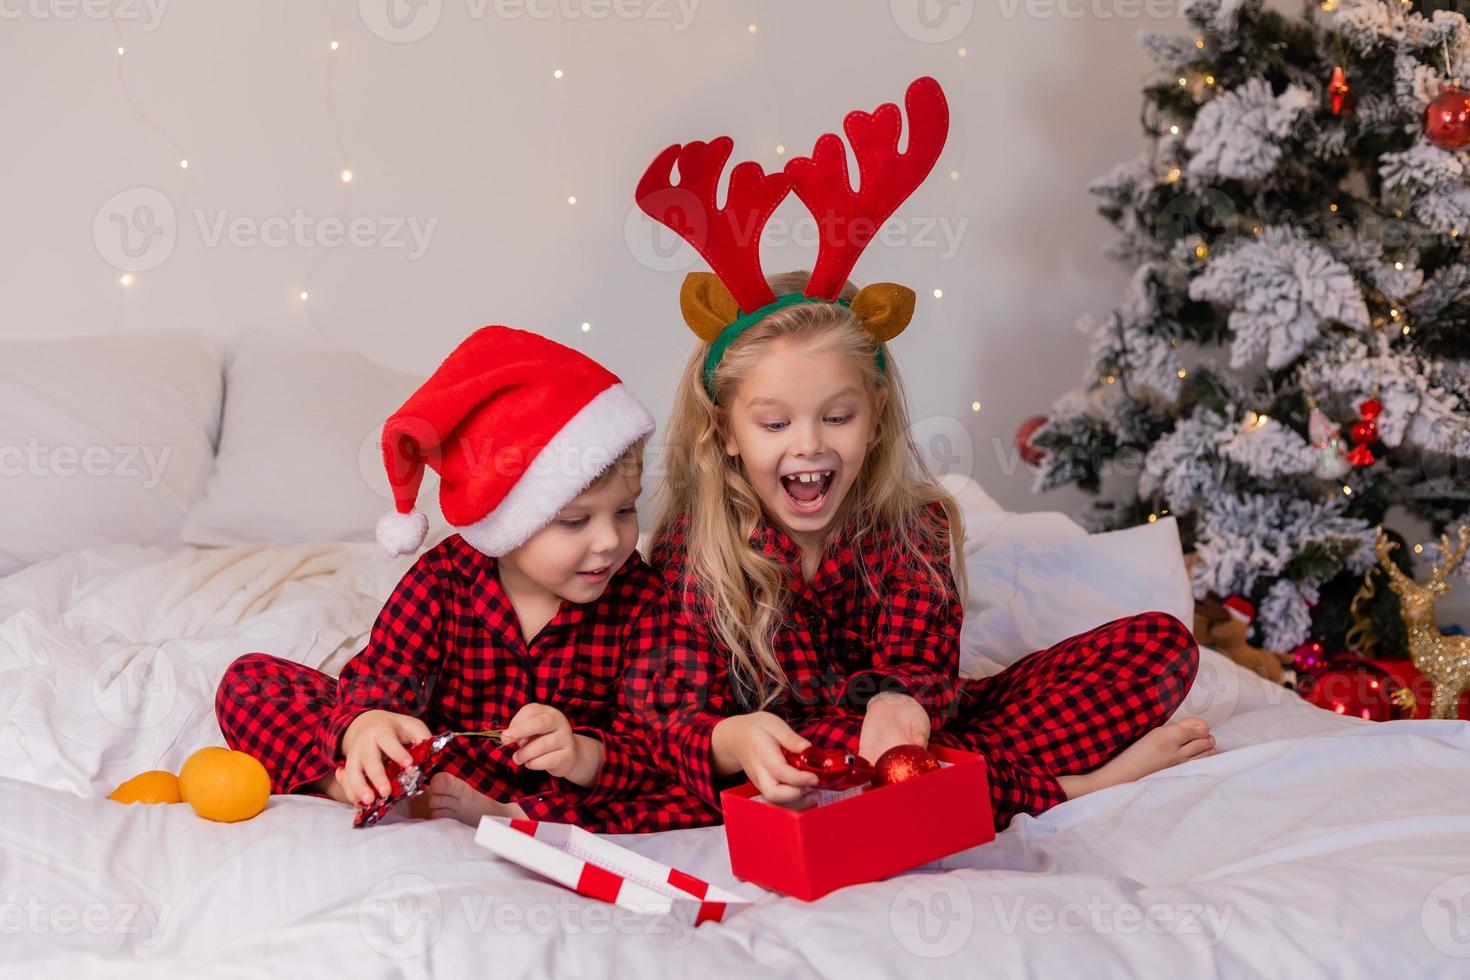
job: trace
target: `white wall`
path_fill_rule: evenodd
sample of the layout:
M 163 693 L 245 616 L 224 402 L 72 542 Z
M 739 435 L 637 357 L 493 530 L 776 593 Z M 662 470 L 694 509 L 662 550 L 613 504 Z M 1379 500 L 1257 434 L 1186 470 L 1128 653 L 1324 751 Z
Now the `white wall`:
M 0 0 L 0 179 L 5 221 L 0 243 L 0 335 L 53 336 L 165 327 L 221 333 L 268 331 L 323 339 L 425 373 L 469 330 L 492 321 L 527 327 L 580 347 L 623 374 L 662 419 L 691 341 L 677 314 L 677 287 L 693 253 L 655 250 L 654 227 L 633 209 L 633 185 L 652 156 L 670 142 L 732 134 L 739 154 L 778 168 L 777 143 L 798 154 L 851 109 L 899 99 L 911 78 L 932 73 L 945 85 L 954 115 L 950 140 L 934 176 L 901 211 L 913 242 L 870 248 L 854 275 L 910 283 L 922 298 L 915 324 L 894 345 L 923 434 L 947 438 L 997 500 L 1019 510 L 1073 506 L 1073 492 L 1032 497 L 1029 471 L 1014 464 L 1011 433 L 1079 378 L 1084 345 L 1071 323 L 1082 310 L 1114 303 L 1128 273 L 1099 255 L 1110 236 L 1084 186 L 1138 148 L 1139 87 L 1148 65 L 1135 40 L 1139 29 L 1176 30 L 1182 22 L 1149 17 L 1136 0 L 1065 0 L 1067 17 L 1049 0 L 765 0 L 737 3 L 696 0 L 562 0 L 393 0 L 417 41 L 386 27 L 387 0 L 357 2 L 120 0 L 118 24 L 106 20 L 104 0 Z M 148 203 L 174 214 L 175 240 L 156 235 L 130 288 L 121 286 L 118 216 L 142 221 Z M 307 224 L 282 247 L 210 237 L 221 218 L 260 231 L 299 215 Z M 362 216 L 375 245 L 323 247 L 321 219 Z M 378 243 L 401 219 L 431 230 L 423 255 Z M 790 245 L 767 249 L 767 270 L 809 266 L 813 251 Z M 929 225 L 962 234 L 953 253 L 916 233 Z M 940 26 L 926 30 L 914 17 L 920 1 Z M 793 200 L 777 216 L 789 222 L 804 214 Z

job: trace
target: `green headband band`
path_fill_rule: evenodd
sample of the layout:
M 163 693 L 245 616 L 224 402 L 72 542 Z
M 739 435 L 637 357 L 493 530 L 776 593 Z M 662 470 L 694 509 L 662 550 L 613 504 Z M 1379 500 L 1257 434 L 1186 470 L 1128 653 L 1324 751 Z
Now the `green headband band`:
M 715 372 L 728 349 L 745 331 L 776 311 L 792 306 L 813 303 L 828 303 L 845 307 L 851 306 L 846 299 L 828 300 L 799 293 L 788 293 L 749 313 L 745 313 L 722 329 L 713 342 L 705 357 L 703 373 L 705 388 L 712 402 L 717 402 L 715 391 Z M 876 352 L 876 362 L 880 372 L 887 370 L 883 347 L 880 343 Z

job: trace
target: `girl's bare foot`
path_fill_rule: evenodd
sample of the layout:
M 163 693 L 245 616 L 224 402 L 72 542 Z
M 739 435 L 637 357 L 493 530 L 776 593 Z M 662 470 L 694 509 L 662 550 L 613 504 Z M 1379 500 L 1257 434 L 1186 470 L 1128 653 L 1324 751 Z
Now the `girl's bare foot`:
M 1187 718 L 1178 722 L 1166 724 L 1147 733 L 1115 757 L 1100 767 L 1086 774 L 1062 776 L 1057 779 L 1070 799 L 1110 786 L 1134 781 L 1159 770 L 1214 753 L 1215 741 L 1206 722 L 1197 718 Z
M 481 793 L 455 775 L 442 771 L 431 778 L 427 791 L 429 815 L 434 818 L 449 817 L 471 826 L 477 826 L 482 817 L 487 816 L 523 819 L 526 813 L 516 804 L 500 803 Z

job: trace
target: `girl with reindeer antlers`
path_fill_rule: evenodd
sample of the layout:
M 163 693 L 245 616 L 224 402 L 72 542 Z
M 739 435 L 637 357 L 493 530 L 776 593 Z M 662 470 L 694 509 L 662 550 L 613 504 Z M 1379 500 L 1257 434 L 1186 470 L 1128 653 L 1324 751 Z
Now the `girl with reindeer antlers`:
M 753 161 L 734 166 L 724 207 L 716 207 L 717 186 L 734 145 L 729 137 L 669 146 L 650 165 L 635 193 L 642 210 L 689 241 L 714 271 L 688 275 L 679 296 L 683 318 L 699 340 L 678 387 L 667 443 L 667 480 L 651 560 L 664 585 L 633 630 L 636 668 L 625 680 L 626 726 L 651 726 L 651 737 L 678 780 L 716 814 L 719 788 L 743 772 L 769 801 L 794 803 L 818 780 L 783 757 L 816 742 L 874 759 L 893 745 L 938 743 L 981 753 L 989 763 L 996 824 L 1214 751 L 1208 727 L 1196 718 L 1165 725 L 1195 674 L 1198 650 L 1189 628 L 1167 613 L 1148 612 L 1113 621 L 1027 657 L 997 676 L 961 681 L 958 671 L 963 592 L 951 560 L 964 541 L 956 503 L 928 471 L 910 437 L 903 384 L 889 344 L 913 317 L 915 292 L 892 282 L 856 288 L 847 277 L 869 240 L 932 170 L 947 136 L 948 107 L 938 82 L 926 76 L 907 89 L 908 145 L 898 152 L 902 115 L 895 104 L 849 114 L 843 124 L 860 171 L 856 190 L 848 180 L 845 143 L 833 133 L 820 137 L 812 154 L 768 175 Z M 764 276 L 757 256 L 761 228 L 790 191 L 815 215 L 821 240 L 813 270 Z

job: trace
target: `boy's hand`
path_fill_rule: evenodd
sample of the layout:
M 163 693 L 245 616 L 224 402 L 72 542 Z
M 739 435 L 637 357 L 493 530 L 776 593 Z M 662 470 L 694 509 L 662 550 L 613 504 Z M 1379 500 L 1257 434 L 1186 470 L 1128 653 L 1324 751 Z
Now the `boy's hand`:
M 874 696 L 868 701 L 861 731 L 858 755 L 872 763 L 888 749 L 898 745 L 909 744 L 926 747 L 931 733 L 931 725 L 927 712 L 912 696 L 896 692 L 883 692 Z
M 602 743 L 598 740 L 575 734 L 566 716 L 559 710 L 547 704 L 531 703 L 519 710 L 502 733 L 502 742 L 519 744 L 512 758 L 513 763 L 534 770 L 544 771 L 553 776 L 566 779 L 583 786 L 591 786 L 601 768 L 603 759 Z
M 431 737 L 430 731 L 418 717 L 374 709 L 360 713 L 343 733 L 342 743 L 345 765 L 336 772 L 336 779 L 350 800 L 368 806 L 379 796 L 387 797 L 392 788 L 382 759 L 386 756 L 406 767 L 414 763 L 406 746 Z
M 783 747 L 797 753 L 806 749 L 811 743 L 799 735 L 783 720 L 772 713 L 762 711 L 724 718 L 712 730 L 711 744 L 714 767 L 718 775 L 729 775 L 742 770 L 767 801 L 780 804 L 795 803 L 819 782 L 816 774 L 800 771 L 789 764 L 782 753 Z

